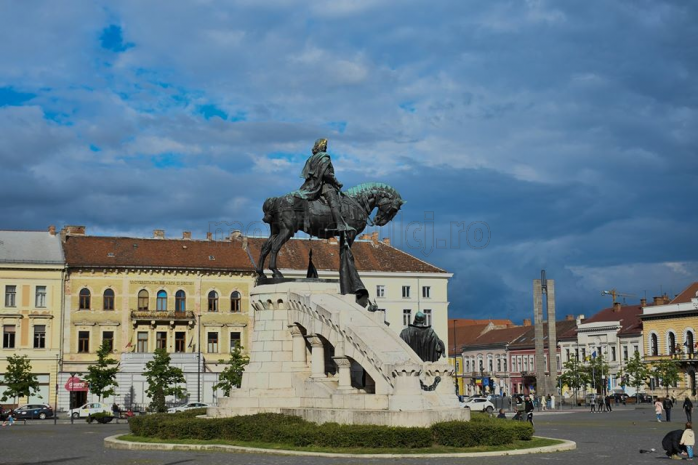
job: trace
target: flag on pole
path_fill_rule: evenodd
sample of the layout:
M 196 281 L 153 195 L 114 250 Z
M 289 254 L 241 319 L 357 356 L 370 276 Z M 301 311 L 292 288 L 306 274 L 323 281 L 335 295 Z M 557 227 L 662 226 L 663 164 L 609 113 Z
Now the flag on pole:
M 596 351 L 593 351 L 592 353 L 592 357 L 594 360 L 597 356 Z

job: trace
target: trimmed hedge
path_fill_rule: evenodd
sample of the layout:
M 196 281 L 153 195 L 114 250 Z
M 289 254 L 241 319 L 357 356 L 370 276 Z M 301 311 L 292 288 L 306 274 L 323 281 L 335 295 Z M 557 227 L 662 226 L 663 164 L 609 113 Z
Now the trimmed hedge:
M 433 425 L 429 428 L 392 427 L 371 425 L 342 425 L 334 423 L 314 424 L 297 417 L 270 413 L 226 418 L 208 419 L 196 418 L 188 412 L 180 414 L 158 414 L 134 417 L 129 420 L 131 433 L 137 436 L 163 439 L 224 440 L 284 444 L 300 447 L 308 446 L 338 448 L 427 448 L 436 445 L 455 447 L 467 447 L 510 444 L 516 440 L 530 440 L 533 433 L 531 425 L 526 423 L 479 418 L 469 422 L 446 422 Z

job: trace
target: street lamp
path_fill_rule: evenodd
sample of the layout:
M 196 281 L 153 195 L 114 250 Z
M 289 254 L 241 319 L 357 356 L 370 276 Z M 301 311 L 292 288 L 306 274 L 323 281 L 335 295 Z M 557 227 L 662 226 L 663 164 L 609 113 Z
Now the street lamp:
M 198 352 L 197 357 L 197 402 L 201 402 L 201 313 L 199 312 L 197 316 L 198 318 L 198 324 L 197 328 L 198 338 L 197 348 Z
M 58 376 L 59 378 L 60 364 L 61 360 L 59 354 L 56 354 L 56 372 L 55 381 L 54 404 L 54 425 L 58 424 L 57 423 L 58 403 L 58 397 L 59 383 Z
M 71 422 L 71 426 L 74 422 L 74 419 L 72 414 L 70 412 L 71 407 L 72 409 L 74 392 L 72 384 L 71 384 L 70 397 L 69 404 L 69 408 L 68 413 L 69 411 Z M 73 383 L 72 379 L 76 376 L 77 372 L 70 372 L 71 379 L 71 383 Z

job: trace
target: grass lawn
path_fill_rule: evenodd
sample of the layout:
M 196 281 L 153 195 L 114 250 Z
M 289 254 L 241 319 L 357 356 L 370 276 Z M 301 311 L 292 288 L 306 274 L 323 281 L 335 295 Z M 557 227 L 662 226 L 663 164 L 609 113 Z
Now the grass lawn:
M 190 444 L 201 445 L 225 445 L 275 450 L 288 450 L 310 452 L 339 453 L 352 454 L 420 454 L 461 453 L 503 451 L 522 449 L 527 449 L 555 445 L 563 442 L 559 440 L 538 438 L 534 437 L 531 441 L 517 441 L 512 444 L 499 446 L 484 446 L 468 448 L 461 448 L 437 446 L 430 448 L 407 449 L 347 448 L 299 447 L 283 444 L 219 440 L 170 439 L 164 440 L 153 438 L 141 437 L 128 434 L 117 437 L 121 440 L 144 443 Z

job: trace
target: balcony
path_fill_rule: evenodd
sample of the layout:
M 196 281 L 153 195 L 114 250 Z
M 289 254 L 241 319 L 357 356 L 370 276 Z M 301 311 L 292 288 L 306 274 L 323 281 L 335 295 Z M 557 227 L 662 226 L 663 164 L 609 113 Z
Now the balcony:
M 146 323 L 154 326 L 155 324 L 165 322 L 173 326 L 177 323 L 186 323 L 193 326 L 195 322 L 195 315 L 193 311 L 186 311 L 182 312 L 174 311 L 153 311 L 131 310 L 131 319 L 134 327 L 139 323 Z
M 662 360 L 674 360 L 679 361 L 698 362 L 698 353 L 673 353 L 675 354 L 670 354 L 648 355 L 643 357 L 645 362 L 650 362 Z

